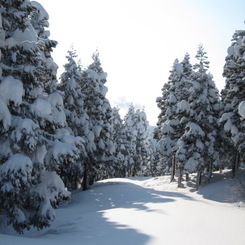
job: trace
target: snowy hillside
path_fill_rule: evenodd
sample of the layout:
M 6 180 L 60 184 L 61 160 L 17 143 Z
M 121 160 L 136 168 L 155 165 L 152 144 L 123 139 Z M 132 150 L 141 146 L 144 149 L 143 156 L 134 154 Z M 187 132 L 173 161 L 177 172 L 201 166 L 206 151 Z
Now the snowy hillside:
M 201 187 L 197 193 L 193 190 L 191 184 L 183 189 L 176 189 L 176 183 L 169 184 L 169 177 L 117 179 L 111 179 L 97 182 L 89 191 L 75 193 L 70 201 L 62 205 L 57 211 L 57 217 L 52 226 L 41 231 L 27 231 L 24 236 L 14 235 L 13 231 L 1 229 L 1 233 L 7 233 L 13 235 L 0 235 L 1 244 L 10 245 L 16 243 L 20 245 L 42 245 L 47 244 L 58 245 L 75 245 L 81 244 L 88 245 L 160 245 L 164 244 L 173 245 L 179 244 L 186 245 L 203 244 L 216 245 L 245 245 L 244 229 L 245 211 L 238 187 L 239 179 L 230 179 L 229 174 L 221 181 L 222 176 L 216 173 L 211 184 Z

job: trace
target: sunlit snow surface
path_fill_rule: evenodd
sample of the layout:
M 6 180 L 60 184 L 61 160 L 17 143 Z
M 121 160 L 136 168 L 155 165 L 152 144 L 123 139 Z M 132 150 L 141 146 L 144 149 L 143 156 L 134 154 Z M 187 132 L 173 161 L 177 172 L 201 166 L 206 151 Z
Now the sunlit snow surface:
M 203 244 L 216 245 L 241 245 L 245 244 L 244 228 L 245 210 L 239 191 L 239 180 L 230 178 L 228 173 L 223 181 L 221 175 L 217 173 L 213 179 L 213 183 L 201 187 L 196 193 L 191 183 L 188 187 L 184 181 L 185 188 L 177 189 L 176 182 L 169 184 L 169 177 L 118 179 L 111 179 L 98 182 L 88 191 L 75 193 L 69 202 L 63 204 L 57 211 L 57 217 L 51 227 L 41 231 L 34 230 L 27 232 L 23 236 L 15 235 L 8 229 L 1 229 L 1 233 L 9 232 L 13 235 L 0 235 L 1 244 L 36 245 L 45 244 L 60 245 L 64 244 L 75 245 L 161 245 L 165 244 L 172 245 L 180 244 L 185 245 Z

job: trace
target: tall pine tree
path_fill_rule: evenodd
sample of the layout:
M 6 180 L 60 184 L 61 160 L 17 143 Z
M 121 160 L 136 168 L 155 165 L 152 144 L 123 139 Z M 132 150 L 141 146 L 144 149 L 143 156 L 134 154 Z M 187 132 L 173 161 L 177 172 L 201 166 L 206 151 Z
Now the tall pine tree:
M 99 57 L 99 53 L 97 51 L 92 55 L 93 61 L 89 66 L 83 73 L 83 77 L 80 83 L 81 88 L 84 95 L 84 108 L 89 118 L 90 123 L 89 126 L 90 133 L 89 138 L 91 142 L 88 153 L 89 159 L 87 164 L 88 180 L 90 184 L 97 180 L 107 178 L 113 170 L 113 166 L 114 154 L 115 148 L 112 139 L 112 124 L 111 120 L 112 114 L 112 109 L 108 100 L 106 97 L 106 94 L 108 90 L 106 86 L 105 86 L 107 74 L 103 71 Z
M 209 180 L 211 177 L 212 171 L 214 167 L 219 165 L 219 156 L 217 146 L 218 127 L 217 122 L 219 115 L 220 105 L 219 96 L 211 75 L 207 73 L 209 62 L 207 61 L 207 57 L 202 45 L 200 45 L 196 56 L 198 62 L 194 67 L 195 71 L 190 76 L 190 83 L 188 104 L 189 110 L 189 117 L 187 117 L 185 124 L 185 131 L 177 143 L 178 147 L 177 156 L 178 161 L 183 165 L 184 170 L 190 173 L 197 172 L 197 189 L 201 182 L 201 176 L 204 169 L 207 169 L 209 173 Z
M 171 163 L 172 167 L 171 182 L 174 178 L 177 166 L 179 170 L 179 179 L 181 179 L 183 170 L 183 166 L 180 162 L 176 162 L 176 158 L 175 154 L 178 149 L 177 142 L 184 132 L 184 128 L 186 123 L 186 117 L 189 117 L 189 105 L 188 101 L 189 95 L 189 77 L 192 71 L 192 68 L 189 62 L 189 56 L 187 53 L 182 63 L 175 59 L 172 70 L 170 74 L 168 83 L 164 85 L 163 90 L 162 96 L 160 101 L 163 101 L 157 106 L 161 109 L 161 113 L 159 116 L 160 121 L 159 122 L 160 136 L 158 144 L 158 149 L 163 156 L 164 157 L 171 157 Z
M 119 109 L 115 107 L 112 110 L 112 116 L 113 136 L 113 142 L 115 146 L 115 153 L 114 151 L 115 158 L 113 162 L 114 168 L 113 176 L 111 177 L 124 177 L 126 176 L 127 166 L 127 155 L 126 136 L 126 132 L 125 127 L 121 118 L 119 114 Z
M 37 9 L 29 1 L 23 0 L 14 0 L 8 1 L 2 0 L 0 6 L 1 10 L 0 21 L 1 28 L 0 43 L 1 54 L 0 73 L 0 97 L 1 111 L 0 124 L 1 122 L 0 157 L 0 196 L 1 194 L 0 207 L 1 213 L 7 217 L 8 221 L 18 232 L 22 232 L 24 228 L 29 228 L 33 226 L 40 228 L 49 225 L 55 216 L 54 209 L 62 199 L 68 198 L 69 194 L 66 190 L 62 181 L 55 171 L 56 168 L 48 165 L 50 164 L 44 161 L 48 150 L 53 146 L 54 130 L 59 126 L 52 111 L 52 107 L 45 89 L 50 82 L 47 78 L 50 71 L 47 70 L 46 57 L 42 56 L 43 48 L 43 44 L 39 39 L 37 33 L 31 24 L 30 17 Z
M 85 148 L 87 144 L 87 139 L 89 124 L 89 119 L 87 114 L 84 108 L 84 96 L 82 93 L 81 88 L 79 84 L 82 78 L 81 69 L 77 64 L 75 60 L 77 56 L 75 50 L 71 49 L 73 50 L 68 51 L 67 60 L 69 62 L 64 65 L 65 71 L 61 75 L 61 80 L 57 88 L 62 92 L 67 123 L 70 130 L 73 136 L 78 137 L 82 137 L 81 140 L 83 143 L 79 145 L 79 157 L 74 160 L 76 161 L 68 162 L 63 170 L 62 177 L 66 185 L 70 189 L 75 189 L 78 187 L 78 183 L 84 178 L 84 166 L 87 156 Z
M 244 159 L 245 141 L 245 133 L 244 124 L 243 120 L 240 120 L 240 116 L 238 112 L 238 107 L 240 103 L 244 100 L 245 96 L 245 91 L 244 86 L 245 82 L 245 64 L 244 60 L 245 46 L 245 30 L 239 30 L 234 33 L 231 46 L 228 49 L 228 55 L 226 56 L 226 60 L 224 68 L 223 75 L 226 79 L 225 88 L 221 91 L 221 95 L 222 101 L 224 107 L 222 116 L 220 121 L 228 137 L 227 143 L 230 147 L 227 149 L 232 157 L 230 160 L 232 163 L 233 175 L 234 177 L 238 168 L 240 160 Z

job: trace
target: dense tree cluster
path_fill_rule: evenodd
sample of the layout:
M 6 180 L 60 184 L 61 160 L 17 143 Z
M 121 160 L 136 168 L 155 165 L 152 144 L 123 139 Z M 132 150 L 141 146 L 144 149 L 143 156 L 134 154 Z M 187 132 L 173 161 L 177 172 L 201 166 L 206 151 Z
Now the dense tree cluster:
M 86 190 L 94 181 L 111 177 L 121 177 L 137 175 L 146 175 L 150 169 L 152 157 L 152 146 L 149 141 L 148 126 L 145 113 L 138 110 L 135 112 L 133 106 L 130 110 L 130 117 L 136 118 L 137 123 L 128 124 L 129 116 L 125 121 L 120 118 L 117 108 L 112 109 L 109 102 L 106 98 L 107 89 L 105 85 L 107 75 L 102 68 L 98 52 L 94 52 L 92 64 L 83 69 L 76 60 L 76 53 L 72 48 L 67 55 L 67 61 L 59 82 L 56 78 L 57 66 L 53 60 L 51 53 L 57 42 L 49 39 L 48 22 L 49 16 L 43 7 L 37 2 L 25 0 L 0 0 L 0 7 L 0 152 L 0 217 L 20 233 L 33 226 L 39 229 L 49 225 L 55 217 L 54 209 L 62 201 L 69 198 L 70 192 L 80 187 Z M 136 154 L 141 154 L 142 158 L 137 158 Z M 140 166 L 142 160 L 144 167 Z
M 212 176 L 213 170 L 226 167 L 232 167 L 234 177 L 238 167 L 244 157 L 244 145 L 245 127 L 243 114 L 244 108 L 242 104 L 245 97 L 244 91 L 244 84 L 245 74 L 244 70 L 245 38 L 245 31 L 237 31 L 234 35 L 231 47 L 229 47 L 223 74 L 226 79 L 226 86 L 221 92 L 221 98 L 210 73 L 208 73 L 209 64 L 206 54 L 202 45 L 199 46 L 196 57 L 198 62 L 193 66 L 189 63 L 189 55 L 187 54 L 182 62 L 176 60 L 170 73 L 168 82 L 164 84 L 161 97 L 157 98 L 157 104 L 162 113 L 159 114 L 157 126 L 154 133 L 154 137 L 158 142 L 158 155 L 165 159 L 170 159 L 164 163 L 173 170 L 171 178 L 172 182 L 178 175 L 178 185 L 180 188 L 182 179 L 184 172 L 187 176 L 187 181 L 189 173 L 196 173 L 196 187 L 200 186 L 203 176 L 208 183 Z
M 189 53 L 185 55 L 183 61 L 175 60 L 168 80 L 163 86 L 161 96 L 157 98 L 157 105 L 160 110 L 157 126 L 154 132 L 154 137 L 157 141 L 157 151 L 155 152 L 145 112 L 131 105 L 125 117 L 120 117 L 119 108 L 112 108 L 106 96 L 108 90 L 106 86 L 107 75 L 103 68 L 97 50 L 92 57 L 92 63 L 84 69 L 77 60 L 76 51 L 72 48 L 68 51 L 66 64 L 59 80 L 57 78 L 57 66 L 52 58 L 52 51 L 58 43 L 49 39 L 48 23 L 49 15 L 38 2 L 26 0 L 0 0 L 0 209 L 0 219 L 12 225 L 15 230 L 20 233 L 32 227 L 42 228 L 48 226 L 55 217 L 55 210 L 61 202 L 69 198 L 72 191 L 81 188 L 85 190 L 97 180 L 116 177 L 147 176 L 160 175 L 171 172 L 171 182 L 178 176 L 178 187 L 180 187 L 185 173 L 187 181 L 190 173 L 196 173 L 196 183 L 197 189 L 203 180 L 210 181 L 214 170 L 231 166 L 234 176 L 244 158 L 245 140 L 245 31 L 236 31 L 226 58 L 223 75 L 226 79 L 226 84 L 220 96 L 209 70 L 209 63 L 203 45 L 199 46 L 196 57 L 198 63 L 191 65 Z

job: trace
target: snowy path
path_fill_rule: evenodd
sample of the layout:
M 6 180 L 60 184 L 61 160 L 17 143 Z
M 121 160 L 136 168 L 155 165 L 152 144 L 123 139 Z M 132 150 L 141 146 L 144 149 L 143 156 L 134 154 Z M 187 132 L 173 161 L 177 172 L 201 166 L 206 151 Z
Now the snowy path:
M 176 190 L 176 183 L 172 184 L 168 184 L 168 178 L 164 177 L 158 178 L 124 179 L 112 179 L 99 182 L 91 189 L 85 192 L 81 192 L 73 196 L 69 203 L 57 210 L 57 218 L 51 227 L 40 232 L 32 231 L 27 233 L 24 237 L 16 236 L 0 235 L 0 241 L 7 245 L 11 245 L 18 241 L 18 245 L 40 244 L 65 245 L 151 245 L 174 244 L 191 245 L 195 244 L 202 245 L 232 245 L 245 245 L 244 229 L 245 219 L 245 209 L 236 206 L 230 203 L 230 198 L 235 198 L 235 195 L 231 188 L 232 180 L 224 180 L 202 187 L 198 193 L 186 189 Z

